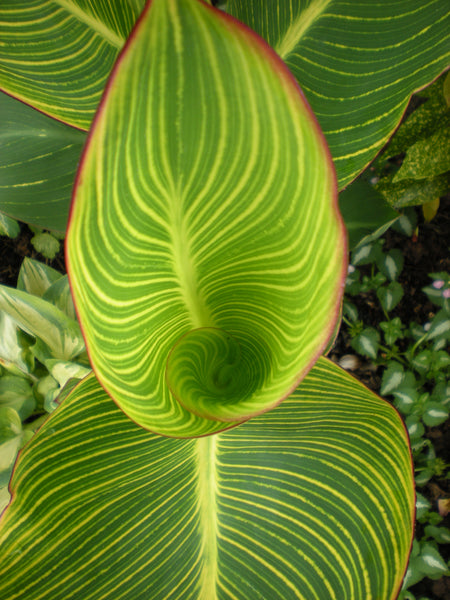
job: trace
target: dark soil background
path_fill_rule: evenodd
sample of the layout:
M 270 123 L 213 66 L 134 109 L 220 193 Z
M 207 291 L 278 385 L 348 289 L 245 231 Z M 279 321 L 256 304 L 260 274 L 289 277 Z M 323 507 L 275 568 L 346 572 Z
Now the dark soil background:
M 423 324 L 433 316 L 436 309 L 420 289 L 430 284 L 428 273 L 442 271 L 450 272 L 450 198 L 442 201 L 438 214 L 432 222 L 419 224 L 418 231 L 411 239 L 391 230 L 385 234 L 385 249 L 400 248 L 403 252 L 405 264 L 399 280 L 404 290 L 404 297 L 391 315 L 400 317 L 404 325 L 414 321 Z M 54 260 L 50 261 L 35 251 L 30 241 L 34 234 L 23 224 L 19 235 L 15 240 L 0 236 L 0 283 L 15 287 L 19 270 L 24 257 L 36 258 L 65 274 L 63 243 L 59 253 Z M 379 322 L 385 320 L 374 293 L 367 293 L 352 298 L 365 324 L 378 328 Z M 450 577 L 444 577 L 436 581 L 425 579 L 411 589 L 417 598 L 424 596 L 431 600 L 450 600 Z M 450 463 L 450 419 L 439 427 L 429 428 L 426 434 L 432 441 L 437 453 L 446 463 Z M 358 366 L 351 373 L 375 392 L 379 391 L 381 382 L 382 368 L 376 368 L 369 360 L 358 359 Z M 433 478 L 420 492 L 432 502 L 432 510 L 437 511 L 437 500 L 450 497 L 450 479 Z M 355 353 L 350 346 L 350 337 L 343 327 L 330 356 L 336 363 L 342 355 Z M 438 548 L 447 561 L 450 557 L 450 545 L 442 545 Z M 443 525 L 450 527 L 450 519 L 447 515 Z M 421 537 L 421 526 L 418 524 L 417 537 Z

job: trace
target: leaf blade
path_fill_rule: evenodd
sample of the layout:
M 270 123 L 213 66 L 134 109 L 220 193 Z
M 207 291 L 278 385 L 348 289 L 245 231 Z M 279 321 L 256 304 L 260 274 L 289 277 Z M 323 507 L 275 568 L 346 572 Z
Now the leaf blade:
M 376 4 L 362 1 L 347 3 L 336 0 L 319 0 L 306 4 L 299 0 L 278 2 L 276 10 L 272 10 L 275 4 L 260 0 L 229 0 L 229 11 L 243 21 L 268 41 L 281 55 L 299 82 L 319 121 L 329 144 L 337 170 L 340 190 L 352 181 L 375 156 L 388 140 L 404 113 L 410 95 L 436 78 L 448 65 L 448 12 L 443 4 L 435 1 L 395 2 L 383 1 Z
M 113 75 L 81 165 L 67 240 L 68 270 L 77 309 L 97 377 L 130 417 L 153 431 L 174 436 L 202 435 L 231 426 L 275 405 L 296 386 L 326 344 L 337 319 L 345 269 L 345 243 L 342 222 L 336 206 L 334 171 L 318 127 L 287 69 L 265 43 L 234 20 L 196 0 L 154 1 L 141 19 Z M 206 349 L 188 337 L 191 332 L 221 329 L 240 345 L 245 383 L 239 396 L 226 392 L 228 407 L 217 415 L 209 387 L 218 397 L 222 391 L 215 375 L 222 369 L 219 348 L 213 341 L 206 361 L 202 357 Z M 174 398 L 173 371 L 165 367 L 169 355 L 179 339 L 200 351 L 189 354 L 193 366 L 181 383 L 184 394 L 194 399 L 200 395 L 188 385 L 196 375 L 195 360 L 199 365 L 205 399 L 190 411 Z M 124 144 L 110 143 L 123 138 Z
M 57 122 L 0 91 L 0 111 L 2 115 L 2 126 L 0 132 L 0 210 L 8 215 L 33 225 L 64 232 L 66 227 L 72 187 L 78 162 L 85 139 L 85 133 Z
M 80 0 L 58 0 L 19 4 L 13 0 L 3 1 L 0 11 L 2 46 L 0 50 L 0 89 L 31 105 L 47 115 L 81 129 L 88 130 L 102 93 L 106 80 L 122 46 L 144 5 L 144 0 L 136 0 L 132 2 L 109 2 L 87 3 Z
M 203 589 L 208 598 L 248 598 L 254 593 L 280 600 L 290 596 L 322 600 L 363 597 L 395 599 L 405 569 L 411 540 L 414 505 L 410 457 L 404 427 L 391 407 L 325 359 L 321 359 L 292 397 L 274 410 L 228 432 L 197 440 L 162 439 L 135 426 L 117 409 L 92 376 L 87 378 L 52 416 L 22 454 L 13 485 L 13 501 L 2 520 L 0 590 L 17 600 L 31 594 L 37 599 L 52 596 L 56 600 L 78 594 L 86 598 L 149 598 L 198 598 Z M 58 573 L 48 567 L 57 557 L 59 566 Z

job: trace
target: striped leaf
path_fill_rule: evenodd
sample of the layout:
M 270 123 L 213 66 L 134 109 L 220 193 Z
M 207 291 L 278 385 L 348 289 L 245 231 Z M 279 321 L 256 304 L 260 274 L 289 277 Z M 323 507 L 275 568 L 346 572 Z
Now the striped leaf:
M 17 289 L 42 298 L 46 292 L 55 282 L 63 277 L 61 273 L 55 269 L 39 261 L 25 257 L 22 263 L 17 280 Z
M 0 7 L 0 88 L 46 114 L 79 128 L 87 130 L 96 110 L 107 79 L 118 55 L 144 5 L 145 0 L 97 0 L 93 1 L 75 0 L 2 0 Z
M 85 139 L 85 133 L 49 118 L 28 106 L 5 94 L 0 92 L 0 112 L 1 116 L 0 139 L 0 211 L 30 224 L 64 232 L 66 228 L 71 192 L 78 162 Z
M 168 436 L 198 436 L 222 430 L 275 406 L 296 387 L 324 348 L 336 325 L 345 270 L 345 245 L 342 222 L 337 210 L 333 166 L 317 124 L 285 65 L 262 40 L 228 16 L 196 0 L 153 0 L 144 13 L 115 69 L 89 138 L 78 175 L 67 240 L 68 269 L 74 298 L 93 367 L 101 383 L 132 420 L 153 431 Z
M 0 311 L 4 312 L 15 321 L 20 328 L 31 335 L 37 338 L 40 349 L 49 358 L 57 358 L 65 360 L 69 360 L 84 352 L 84 343 L 78 323 L 69 317 L 61 310 L 46 300 L 23 291 L 0 285 Z M 42 356 L 37 357 L 43 362 Z M 46 347 L 41 347 L 42 341 Z
M 177 440 L 153 435 L 128 420 L 91 376 L 85 379 L 49 419 L 21 454 L 12 483 L 13 502 L 3 515 L 0 537 L 0 597 L 10 600 L 30 599 L 137 600 L 220 600 L 224 599 L 389 600 L 396 597 L 402 580 L 412 536 L 414 498 L 409 450 L 401 420 L 390 406 L 326 359 L 320 359 L 297 391 L 279 407 L 232 430 L 202 439 Z
M 299 82 L 323 129 L 336 166 L 340 189 L 354 179 L 382 148 L 400 121 L 411 94 L 429 83 L 448 67 L 450 56 L 450 14 L 447 3 L 440 0 L 377 0 L 314 0 L 307 2 L 295 0 L 228 0 L 229 11 L 265 38 L 287 64 Z

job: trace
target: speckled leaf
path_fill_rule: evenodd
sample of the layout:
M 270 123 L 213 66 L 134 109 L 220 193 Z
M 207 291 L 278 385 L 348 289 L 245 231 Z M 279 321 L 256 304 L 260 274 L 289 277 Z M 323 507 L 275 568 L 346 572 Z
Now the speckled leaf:
M 413 206 L 425 204 L 441 196 L 448 191 L 450 184 L 450 173 L 445 173 L 434 178 L 430 179 L 416 180 L 412 179 L 404 180 L 394 183 L 388 179 L 380 181 L 376 186 L 377 189 L 395 209 L 400 209 L 409 206 Z
M 410 114 L 399 126 L 387 148 L 383 154 L 383 160 L 406 151 L 408 148 L 421 139 L 427 138 L 440 128 L 441 124 L 441 119 L 446 117 L 449 111 L 445 98 L 443 87 L 445 76 L 440 78 L 416 96 L 423 103 Z
M 450 171 L 450 113 L 446 123 L 440 119 L 440 126 L 434 134 L 427 138 L 419 141 L 409 148 L 401 167 L 392 180 L 394 183 L 405 180 L 412 179 L 422 179 L 434 177 Z

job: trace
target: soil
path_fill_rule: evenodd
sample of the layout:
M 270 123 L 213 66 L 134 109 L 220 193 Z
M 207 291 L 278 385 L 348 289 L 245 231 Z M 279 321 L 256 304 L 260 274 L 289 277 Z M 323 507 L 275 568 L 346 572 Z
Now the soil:
M 390 229 L 385 236 L 385 249 L 400 248 L 404 255 L 404 267 L 399 280 L 404 290 L 404 297 L 391 316 L 399 316 L 404 324 L 414 321 L 423 324 L 433 316 L 436 309 L 420 289 L 430 284 L 429 273 L 441 271 L 450 272 L 450 255 L 449 251 L 450 229 L 450 197 L 442 201 L 438 214 L 431 223 L 421 223 L 416 234 L 410 239 Z M 33 235 L 26 225 L 22 225 L 20 234 L 15 240 L 0 236 L 0 283 L 15 287 L 21 263 L 26 256 L 40 260 L 65 274 L 64 250 L 61 243 L 61 250 L 54 260 L 50 261 L 35 251 L 30 241 Z M 450 577 L 443 577 L 436 582 L 426 578 L 411 589 L 417 598 L 425 596 L 430 600 L 450 600 Z M 377 328 L 380 321 L 385 320 L 373 292 L 352 298 L 365 324 Z M 432 441 L 437 454 L 448 464 L 450 463 L 450 420 L 438 427 L 429 428 L 426 434 Z M 376 392 L 380 389 L 382 369 L 376 367 L 368 360 L 357 359 L 357 366 L 350 372 L 368 387 Z M 438 500 L 450 497 L 450 479 L 433 479 L 419 491 L 432 502 L 432 510 L 438 511 L 437 504 Z M 350 338 L 344 327 L 337 339 L 330 356 L 337 362 L 343 355 L 355 353 L 350 346 Z M 438 548 L 447 561 L 450 557 L 450 545 L 442 545 Z M 450 517 L 447 516 L 443 525 L 450 528 Z M 416 535 L 421 536 L 420 525 Z

